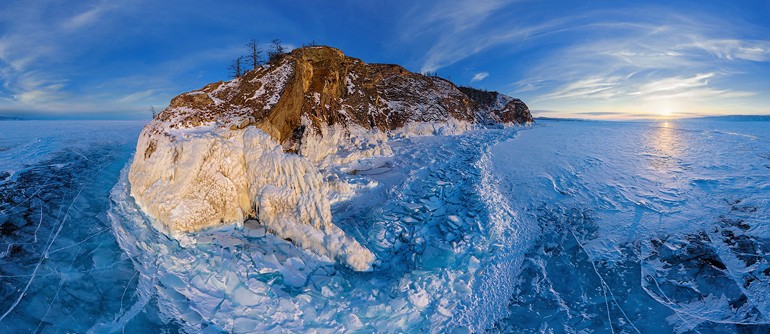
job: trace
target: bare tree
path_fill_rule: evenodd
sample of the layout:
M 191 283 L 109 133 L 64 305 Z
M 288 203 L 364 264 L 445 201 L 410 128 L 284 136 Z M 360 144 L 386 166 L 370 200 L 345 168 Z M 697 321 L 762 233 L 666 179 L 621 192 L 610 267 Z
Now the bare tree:
M 151 112 L 153 120 L 158 115 L 156 111 L 156 110 L 152 104 L 149 109 L 150 113 Z
M 285 53 L 285 48 L 284 48 L 280 39 L 275 39 L 271 41 L 271 42 L 276 53 L 281 54 Z
M 253 38 L 246 44 L 246 46 L 249 52 L 248 58 L 253 66 L 253 69 L 255 69 L 262 64 L 262 59 L 261 59 L 263 51 L 259 46 L 257 40 Z
M 268 61 L 272 63 L 273 62 L 277 60 L 279 56 L 285 53 L 285 49 L 281 43 L 280 39 L 275 39 L 271 41 L 271 50 L 268 51 Z
M 244 58 L 245 57 L 241 56 L 237 58 L 236 58 L 228 68 L 230 72 L 231 77 L 236 78 L 242 77 L 243 73 Z

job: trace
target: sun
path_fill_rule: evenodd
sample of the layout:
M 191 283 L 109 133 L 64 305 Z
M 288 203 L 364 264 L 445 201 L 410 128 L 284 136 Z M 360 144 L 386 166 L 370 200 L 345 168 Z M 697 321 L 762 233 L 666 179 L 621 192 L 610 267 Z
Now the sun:
M 658 111 L 659 115 L 662 117 L 667 118 L 671 116 L 672 114 L 672 109 L 670 105 L 666 104 L 666 105 L 661 106 Z
M 660 118 L 668 119 L 669 118 L 676 114 L 677 109 L 675 105 L 672 101 L 661 101 L 661 103 L 657 103 L 655 106 L 655 113 L 657 113 Z

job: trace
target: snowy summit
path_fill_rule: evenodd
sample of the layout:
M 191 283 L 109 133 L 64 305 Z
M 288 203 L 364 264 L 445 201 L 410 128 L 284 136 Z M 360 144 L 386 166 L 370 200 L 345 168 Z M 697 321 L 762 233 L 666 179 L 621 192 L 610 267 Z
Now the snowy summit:
M 129 174 L 132 195 L 142 210 L 172 236 L 189 241 L 184 233 L 226 225 L 243 226 L 244 221 L 253 218 L 277 235 L 322 256 L 337 260 L 359 271 L 371 270 L 375 258 L 372 253 L 332 223 L 330 206 L 335 202 L 352 196 L 359 185 L 346 181 L 339 167 L 364 158 L 392 155 L 387 139 L 414 135 L 455 134 L 474 128 L 507 126 L 532 122 L 532 116 L 523 101 L 498 93 L 457 86 L 446 79 L 409 72 L 399 65 L 371 64 L 344 55 L 340 50 L 322 45 L 297 49 L 230 81 L 213 83 L 201 89 L 174 97 L 167 108 L 143 129 Z

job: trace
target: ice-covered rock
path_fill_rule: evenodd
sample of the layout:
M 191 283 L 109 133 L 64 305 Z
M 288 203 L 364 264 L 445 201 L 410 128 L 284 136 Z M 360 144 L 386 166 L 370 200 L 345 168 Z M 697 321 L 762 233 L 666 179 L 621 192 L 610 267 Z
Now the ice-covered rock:
M 286 153 L 269 135 L 254 127 L 234 130 L 215 128 L 210 130 L 197 127 L 168 136 L 140 137 L 139 146 L 148 140 L 155 140 L 162 149 L 143 159 L 138 157 L 134 160 L 129 177 L 132 185 L 132 194 L 144 211 L 158 221 L 173 235 L 226 224 L 241 224 L 246 217 L 255 217 L 271 231 L 321 255 L 340 260 L 357 270 L 369 270 L 375 256 L 332 223 L 328 195 L 328 188 L 318 168 L 308 159 L 299 155 Z
M 242 226 L 245 219 L 255 218 L 271 232 L 317 254 L 338 260 L 356 270 L 370 270 L 375 255 L 331 222 L 330 202 L 347 198 L 360 185 L 350 184 L 335 175 L 340 165 L 354 163 L 361 159 L 393 154 L 387 139 L 417 135 L 457 134 L 490 122 L 504 125 L 529 122 L 532 116 L 521 101 L 495 93 L 495 104 L 480 98 L 492 93 L 457 87 L 445 79 L 412 73 L 397 65 L 367 64 L 330 47 L 310 47 L 298 49 L 231 81 L 210 84 L 200 90 L 180 95 L 142 131 L 129 175 L 132 195 L 143 211 L 156 221 L 159 228 L 180 239 L 193 243 L 195 238 L 185 238 L 183 234 L 207 228 L 231 224 Z

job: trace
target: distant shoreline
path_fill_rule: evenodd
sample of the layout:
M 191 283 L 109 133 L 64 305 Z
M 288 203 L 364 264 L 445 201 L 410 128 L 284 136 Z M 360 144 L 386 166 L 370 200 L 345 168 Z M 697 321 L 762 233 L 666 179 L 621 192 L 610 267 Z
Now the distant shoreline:
M 668 119 L 660 118 L 621 119 L 597 119 L 568 117 L 550 117 L 544 116 L 532 118 L 536 121 L 599 121 L 622 122 L 642 122 L 665 121 L 713 121 L 736 122 L 770 122 L 770 115 L 721 115 L 717 116 L 702 116 L 694 117 L 672 118 Z

